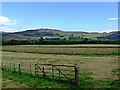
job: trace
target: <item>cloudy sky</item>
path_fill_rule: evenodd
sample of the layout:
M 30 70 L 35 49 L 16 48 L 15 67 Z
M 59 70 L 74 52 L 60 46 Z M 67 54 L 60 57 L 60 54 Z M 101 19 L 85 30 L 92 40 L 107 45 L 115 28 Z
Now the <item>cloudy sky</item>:
M 77 31 L 96 32 L 102 32 L 106 31 L 107 32 L 115 30 L 118 30 L 118 3 L 116 2 L 73 2 L 51 2 L 47 3 L 39 2 L 3 2 L 2 5 L 2 16 L 0 16 L 0 30 L 2 31 L 9 32 L 13 32 L 26 30 L 31 29 L 43 28 L 58 29 L 65 31 Z

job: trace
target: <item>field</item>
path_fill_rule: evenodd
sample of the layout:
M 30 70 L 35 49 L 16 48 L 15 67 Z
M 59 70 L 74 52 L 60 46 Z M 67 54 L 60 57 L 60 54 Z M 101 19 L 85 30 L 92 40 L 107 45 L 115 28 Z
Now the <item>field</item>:
M 34 64 L 38 63 L 43 64 L 55 64 L 70 65 L 74 65 L 80 67 L 80 88 L 117 88 L 119 84 L 118 83 L 118 67 L 119 49 L 118 45 L 110 45 L 104 44 L 106 45 L 100 44 L 94 44 L 86 45 L 82 44 L 84 45 L 27 45 L 5 46 L 2 47 L 2 59 L 5 67 L 9 68 L 11 62 L 16 64 L 20 63 L 22 65 L 22 69 L 24 72 L 20 75 L 17 73 L 13 73 L 6 71 L 8 70 L 3 70 L 3 88 L 15 87 L 24 88 L 29 88 L 33 87 L 40 88 L 47 88 L 45 87 L 54 88 L 69 88 L 72 86 L 68 84 L 59 83 L 53 80 L 49 80 L 41 78 L 37 79 L 28 75 L 25 75 L 25 72 L 28 72 L 30 63 L 32 66 L 32 74 L 34 71 Z
M 53 46 L 48 45 L 44 46 L 46 45 L 38 45 L 37 47 L 37 45 L 33 47 L 34 46 L 28 45 L 24 46 L 3 46 L 3 50 L 5 51 L 18 52 L 32 53 L 45 54 L 59 54 L 74 55 L 118 55 L 119 53 L 118 46 L 116 45 L 111 45 L 113 46 L 109 45 L 108 46 L 106 45 L 98 45 L 94 46 L 96 45 L 90 45 L 92 46 L 86 45 L 87 46 L 83 45 L 61 45 L 63 46 L 59 45 L 51 45 Z M 101 49 L 102 48 L 104 49 Z

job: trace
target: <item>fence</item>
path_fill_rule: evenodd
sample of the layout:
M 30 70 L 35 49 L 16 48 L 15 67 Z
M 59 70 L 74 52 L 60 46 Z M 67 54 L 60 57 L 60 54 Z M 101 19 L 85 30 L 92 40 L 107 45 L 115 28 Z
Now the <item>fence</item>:
M 80 78 L 79 67 L 67 65 L 61 65 L 45 64 L 34 64 L 34 66 L 33 68 L 31 64 L 29 66 L 29 70 L 26 71 L 29 72 L 30 75 L 34 75 L 36 77 L 42 77 L 47 78 L 58 79 L 60 81 L 66 82 L 70 82 L 71 84 L 75 84 L 78 88 L 80 85 Z M 9 63 L 9 66 L 6 66 L 2 61 L 1 63 L 2 69 L 6 67 L 10 69 L 9 70 L 14 72 L 18 71 L 20 75 L 22 71 L 24 71 L 22 67 L 24 67 L 19 63 L 17 64 L 13 63 Z M 33 69 L 34 68 L 34 71 Z

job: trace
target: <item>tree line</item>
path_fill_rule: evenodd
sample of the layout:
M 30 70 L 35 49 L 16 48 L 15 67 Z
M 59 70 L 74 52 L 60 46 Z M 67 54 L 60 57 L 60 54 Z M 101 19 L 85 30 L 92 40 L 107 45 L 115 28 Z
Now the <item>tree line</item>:
M 2 40 L 1 43 L 1 45 L 60 45 L 75 44 L 120 44 L 120 40 L 64 40 L 54 41 L 40 40 Z

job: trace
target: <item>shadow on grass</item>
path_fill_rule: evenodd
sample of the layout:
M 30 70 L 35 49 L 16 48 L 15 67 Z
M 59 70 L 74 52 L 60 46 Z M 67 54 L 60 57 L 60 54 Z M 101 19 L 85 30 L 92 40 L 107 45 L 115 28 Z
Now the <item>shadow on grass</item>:
M 86 90 L 97 90 L 97 88 L 103 89 L 105 90 L 109 90 L 109 89 L 111 90 L 116 89 L 114 90 L 119 90 L 118 87 L 120 86 L 120 82 L 119 84 L 117 80 L 112 81 L 114 80 L 108 81 L 95 80 L 91 77 L 89 76 L 91 75 L 85 74 L 81 75 L 80 80 L 80 87 L 78 88 L 73 84 L 67 82 L 59 81 L 59 79 L 45 78 L 32 75 L 31 75 L 28 73 L 26 73 L 22 72 L 21 74 L 18 72 L 12 72 L 5 68 L 4 68 L 2 72 L 2 78 L 6 78 L 10 80 L 14 80 L 13 81 L 21 84 L 25 84 L 30 87 L 27 88 L 55 88 L 53 89 L 57 90 L 62 88 L 62 90 L 65 88 L 68 89 L 69 87 L 69 90 L 81 90 L 79 89 Z M 20 88 L 25 88 L 23 87 L 17 87 Z
M 3 76 L 2 74 L 2 78 L 8 78 L 6 79 L 12 80 L 21 84 L 25 84 L 29 86 L 29 88 L 71 88 L 76 86 L 72 85 L 70 85 L 72 84 L 64 81 L 59 81 L 59 79 L 46 78 L 48 77 L 45 78 L 32 75 L 31 75 L 28 73 L 26 73 L 22 72 L 21 74 L 18 72 L 12 72 L 5 68 L 4 68 L 2 72 Z

